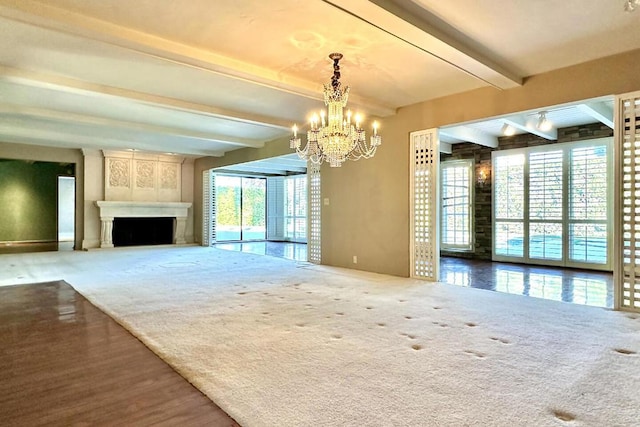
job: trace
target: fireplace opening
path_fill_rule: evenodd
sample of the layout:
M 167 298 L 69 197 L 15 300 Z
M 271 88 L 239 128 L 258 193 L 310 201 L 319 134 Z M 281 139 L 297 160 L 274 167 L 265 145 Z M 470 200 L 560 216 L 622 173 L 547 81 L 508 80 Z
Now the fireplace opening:
M 137 218 L 114 218 L 112 239 L 114 246 L 127 246 L 150 245 L 173 244 L 173 234 L 174 218 L 169 217 L 151 218 Z

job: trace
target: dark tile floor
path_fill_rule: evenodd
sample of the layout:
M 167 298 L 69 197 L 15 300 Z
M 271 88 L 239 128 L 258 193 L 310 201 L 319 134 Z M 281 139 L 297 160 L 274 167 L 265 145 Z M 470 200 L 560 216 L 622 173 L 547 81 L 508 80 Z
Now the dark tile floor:
M 493 262 L 489 261 L 469 260 L 452 257 L 441 257 L 440 270 L 440 280 L 445 283 L 541 298 L 587 305 L 611 308 L 613 304 L 613 274 L 609 272 L 600 272 L 596 271 Z
M 231 250 L 257 254 L 262 255 L 266 255 L 290 259 L 297 261 L 307 261 L 307 244 L 302 243 L 284 242 L 279 242 L 260 241 L 256 242 L 240 242 L 216 243 L 215 247 L 219 249 Z

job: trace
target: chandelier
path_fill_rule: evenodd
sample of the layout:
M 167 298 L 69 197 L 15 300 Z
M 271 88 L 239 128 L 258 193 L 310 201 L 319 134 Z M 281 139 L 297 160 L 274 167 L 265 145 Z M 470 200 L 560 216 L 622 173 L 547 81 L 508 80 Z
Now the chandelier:
M 324 102 L 327 108 L 326 114 L 324 109 L 320 110 L 319 116 L 314 113 L 310 121 L 310 129 L 307 133 L 307 145 L 301 149 L 301 141 L 297 133 L 298 129 L 296 125 L 292 126 L 293 136 L 290 140 L 290 148 L 295 149 L 299 156 L 315 165 L 319 165 L 324 161 L 328 162 L 331 167 L 339 167 L 347 160 L 355 160 L 374 157 L 377 147 L 381 145 L 381 137 L 377 134 L 378 122 L 373 122 L 373 133 L 368 144 L 365 133 L 361 125 L 361 117 L 356 114 L 353 118 L 350 110 L 344 113 L 348 98 L 349 86 L 343 88 L 340 82 L 340 71 L 339 62 L 343 55 L 339 53 L 332 53 L 328 57 L 333 60 L 333 74 L 330 84 L 324 84 Z

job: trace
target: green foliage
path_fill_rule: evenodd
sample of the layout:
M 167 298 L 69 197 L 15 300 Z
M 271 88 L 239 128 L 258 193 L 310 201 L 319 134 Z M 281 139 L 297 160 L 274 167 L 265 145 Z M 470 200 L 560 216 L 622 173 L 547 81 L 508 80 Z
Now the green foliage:
M 240 221 L 240 189 L 236 187 L 218 186 L 217 189 L 217 216 L 216 218 L 219 225 L 237 225 Z
M 249 178 L 242 178 L 242 192 L 240 188 L 240 178 L 237 178 L 238 182 L 233 182 L 230 176 L 228 185 L 217 185 L 216 193 L 217 195 L 217 221 L 219 225 L 240 225 L 241 216 L 240 207 L 240 199 L 242 193 L 242 217 L 243 226 L 265 226 L 265 213 L 266 201 L 264 180 L 253 179 Z

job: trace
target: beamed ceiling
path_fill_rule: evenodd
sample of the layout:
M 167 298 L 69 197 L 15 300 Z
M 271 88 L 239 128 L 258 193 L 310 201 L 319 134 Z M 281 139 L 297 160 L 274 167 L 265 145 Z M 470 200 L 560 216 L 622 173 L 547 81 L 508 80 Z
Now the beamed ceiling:
M 350 108 L 383 118 L 394 114 L 399 107 L 485 86 L 507 89 L 523 84 L 523 77 L 638 48 L 640 48 L 640 13 L 624 13 L 622 0 L 515 1 L 511 0 L 395 0 L 289 0 L 267 1 L 233 0 L 100 0 L 0 0 L 0 141 L 75 148 L 126 149 L 176 153 L 192 156 L 218 156 L 243 147 L 261 147 L 275 139 L 288 137 L 291 124 L 307 122 L 306 113 L 321 106 L 321 89 L 332 74 L 329 52 L 343 52 L 342 81 L 351 86 Z M 467 140 L 491 145 L 496 137 L 495 129 L 507 121 L 525 133 L 527 120 L 536 112 L 525 112 L 494 121 L 444 128 L 443 141 L 453 143 Z M 607 123 L 612 114 L 611 100 L 601 99 L 574 106 L 560 106 L 557 119 Z

